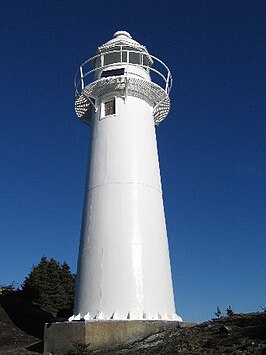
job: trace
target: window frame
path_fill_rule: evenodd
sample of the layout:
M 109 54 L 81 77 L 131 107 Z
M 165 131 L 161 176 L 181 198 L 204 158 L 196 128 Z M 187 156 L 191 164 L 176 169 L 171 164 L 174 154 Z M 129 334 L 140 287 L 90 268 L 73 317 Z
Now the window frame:
M 117 114 L 117 98 L 115 97 L 109 97 L 102 101 L 101 106 L 101 112 L 100 119 L 104 119 L 109 117 L 116 116 Z M 113 102 L 114 104 L 114 113 L 108 114 L 106 114 L 106 104 L 110 102 Z

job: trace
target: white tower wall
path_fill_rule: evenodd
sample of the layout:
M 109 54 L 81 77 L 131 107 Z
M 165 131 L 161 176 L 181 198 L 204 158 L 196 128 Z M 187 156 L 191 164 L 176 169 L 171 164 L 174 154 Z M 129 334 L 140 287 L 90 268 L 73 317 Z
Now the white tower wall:
M 175 312 L 170 263 L 164 211 L 154 121 L 154 105 L 139 97 L 122 94 L 114 89 L 105 94 L 97 97 L 91 122 L 92 126 L 91 158 L 87 176 L 78 267 L 76 298 L 73 319 L 152 319 L 181 320 Z M 145 81 L 151 82 L 146 70 L 127 66 L 127 77 L 141 76 Z M 115 98 L 115 114 L 103 118 L 104 102 Z

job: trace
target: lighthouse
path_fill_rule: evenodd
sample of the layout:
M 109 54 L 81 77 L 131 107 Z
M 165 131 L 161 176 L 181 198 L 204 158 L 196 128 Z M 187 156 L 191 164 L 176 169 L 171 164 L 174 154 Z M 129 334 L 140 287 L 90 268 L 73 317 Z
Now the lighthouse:
M 135 320 L 151 320 L 182 321 L 175 309 L 167 235 L 155 129 L 168 114 L 170 107 L 169 93 L 172 85 L 172 77 L 169 69 L 161 60 L 150 54 L 145 47 L 133 39 L 127 31 L 119 31 L 114 34 L 113 38 L 98 48 L 96 55 L 82 63 L 75 78 L 75 111 L 80 120 L 90 126 L 92 130 L 90 157 L 86 180 L 77 273 L 77 281 L 74 310 L 74 315 L 68 320 L 72 321 Z

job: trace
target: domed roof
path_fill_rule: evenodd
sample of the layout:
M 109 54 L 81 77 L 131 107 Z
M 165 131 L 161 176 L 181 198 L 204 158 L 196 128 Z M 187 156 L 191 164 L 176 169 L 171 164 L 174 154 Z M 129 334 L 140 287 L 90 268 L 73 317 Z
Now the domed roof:
M 124 46 L 128 48 L 131 48 L 135 50 L 138 50 L 147 54 L 148 54 L 148 52 L 145 46 L 141 45 L 140 43 L 133 39 L 129 32 L 120 30 L 120 31 L 115 32 L 112 39 L 103 44 L 102 46 L 98 47 L 98 53 L 106 52 L 107 50 L 112 49 L 116 46 Z
M 120 44 L 118 45 L 130 45 L 134 47 L 139 47 L 141 46 L 140 43 L 131 38 L 133 37 L 126 31 L 118 31 L 114 33 L 113 38 L 101 46 L 104 47 Z

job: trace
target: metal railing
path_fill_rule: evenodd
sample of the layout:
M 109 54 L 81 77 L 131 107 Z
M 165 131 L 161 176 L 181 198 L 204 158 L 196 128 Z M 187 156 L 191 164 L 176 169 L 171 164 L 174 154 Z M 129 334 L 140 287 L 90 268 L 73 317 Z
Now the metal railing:
M 75 95 L 78 97 L 86 86 L 96 79 L 93 76 L 94 74 L 107 68 L 110 69 L 110 68 L 125 65 L 126 67 L 131 66 L 141 68 L 145 70 L 149 73 L 153 73 L 152 82 L 154 82 L 158 85 L 169 95 L 173 83 L 173 79 L 170 71 L 166 64 L 156 57 L 144 52 L 139 51 L 135 50 L 129 50 L 121 49 L 119 50 L 113 50 L 98 54 L 90 58 L 81 64 L 75 76 L 74 81 L 74 85 Z M 113 62 L 105 64 L 106 61 L 110 60 L 110 55 L 114 55 L 117 54 L 118 61 Z M 139 58 L 139 63 L 132 63 L 131 58 L 133 53 L 139 55 L 134 58 Z M 93 69 L 87 70 L 86 69 L 89 65 L 94 67 Z M 151 66 L 153 65 L 159 66 L 158 70 Z M 152 62 L 150 65 L 145 63 L 151 61 L 152 58 Z M 124 76 L 127 76 L 127 72 L 126 70 Z

